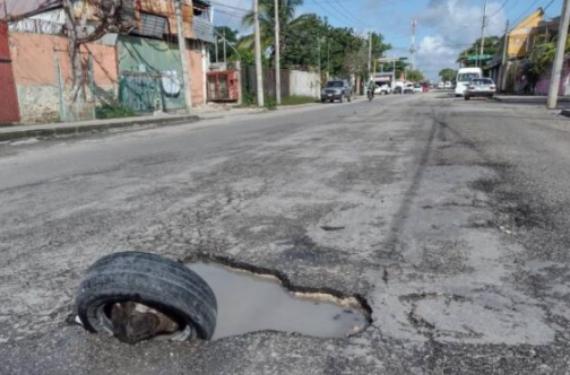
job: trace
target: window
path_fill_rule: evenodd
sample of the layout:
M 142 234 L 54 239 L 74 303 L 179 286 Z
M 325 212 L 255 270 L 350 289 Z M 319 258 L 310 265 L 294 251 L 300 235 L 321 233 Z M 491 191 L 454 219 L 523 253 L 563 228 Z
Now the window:
M 457 80 L 459 82 L 467 82 L 473 79 L 479 78 L 481 76 L 477 73 L 461 73 L 463 74 L 459 74 Z
M 342 88 L 343 86 L 343 82 L 341 81 L 328 81 L 326 85 L 327 88 Z
M 167 31 L 167 19 L 164 17 L 148 13 L 141 13 L 141 25 L 140 34 L 142 35 L 156 37 L 161 39 Z

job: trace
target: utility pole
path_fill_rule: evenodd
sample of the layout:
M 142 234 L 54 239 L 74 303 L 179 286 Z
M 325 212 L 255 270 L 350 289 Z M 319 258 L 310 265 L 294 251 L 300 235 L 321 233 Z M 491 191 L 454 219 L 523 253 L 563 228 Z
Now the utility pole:
M 277 105 L 281 105 L 281 83 L 280 60 L 280 23 L 279 0 L 275 0 L 275 62 L 275 66 L 276 88 L 276 101 Z M 320 42 L 319 44 L 319 72 L 320 70 Z
M 508 50 L 509 28 L 509 20 L 506 21 L 504 40 L 503 44 L 502 63 L 501 61 L 500 79 L 498 83 L 497 81 L 499 91 L 502 91 L 504 86 L 504 79 L 506 75 L 507 71 Z
M 559 35 L 557 43 L 557 48 L 553 65 L 550 83 L 547 107 L 550 109 L 555 109 L 557 105 L 563 63 L 565 52 L 565 48 L 568 34 L 568 30 L 570 23 L 570 0 L 564 0 L 562 11 L 562 16 L 559 28 Z
M 326 78 L 329 78 L 331 69 L 330 64 L 330 38 L 329 40 L 327 36 L 327 73 L 328 77 Z
M 184 26 L 182 13 L 183 1 L 181 0 L 175 0 L 175 6 L 177 25 L 177 36 L 182 70 L 182 74 L 183 86 L 185 89 L 186 109 L 190 111 L 192 107 L 192 97 L 191 88 L 192 84 L 191 77 L 189 73 L 189 68 L 188 64 L 189 60 L 187 55 L 186 42 L 184 34 Z M 190 1 L 190 6 L 192 6 L 192 1 Z
M 372 73 L 372 33 L 373 32 L 369 32 L 369 42 L 368 61 L 368 66 L 369 78 L 371 77 Z
M 227 56 L 226 39 L 226 31 L 224 28 L 223 35 L 223 47 L 224 63 L 227 63 Z
M 319 82 L 322 78 L 321 65 L 321 43 L 320 36 L 318 33 L 317 37 L 317 41 L 318 59 L 318 66 L 319 78 Z
M 258 0 L 253 0 L 254 23 L 255 41 L 255 49 L 256 71 L 257 93 L 257 103 L 259 107 L 264 107 L 263 77 L 261 55 L 260 25 L 259 22 L 259 7 Z
M 486 20 L 486 10 L 487 0 L 483 0 L 483 11 L 482 22 L 481 31 L 480 48 L 480 52 L 479 57 L 477 60 L 477 66 L 481 65 L 482 67 L 482 60 L 481 60 L 484 53 L 485 34 Z
M 410 50 L 411 56 L 411 64 L 412 70 L 415 70 L 415 63 L 416 43 L 416 35 L 417 21 L 416 19 L 412 19 L 412 24 L 411 22 L 412 28 L 412 42 Z
M 215 63 L 218 63 L 218 42 L 219 40 L 217 34 L 215 37 Z

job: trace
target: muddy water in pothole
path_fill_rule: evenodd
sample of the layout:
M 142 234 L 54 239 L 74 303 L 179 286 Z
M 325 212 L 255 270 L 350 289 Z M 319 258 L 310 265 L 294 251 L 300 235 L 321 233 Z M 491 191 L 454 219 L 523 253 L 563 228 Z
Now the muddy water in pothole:
M 362 331 L 369 325 L 369 321 L 364 311 L 354 306 L 355 302 L 338 304 L 315 298 L 297 295 L 284 288 L 278 280 L 271 276 L 260 276 L 244 271 L 231 269 L 220 265 L 202 263 L 188 264 L 190 269 L 197 273 L 210 285 L 216 296 L 218 304 L 218 313 L 216 330 L 213 339 L 264 330 L 273 330 L 287 332 L 294 332 L 317 337 L 342 337 Z

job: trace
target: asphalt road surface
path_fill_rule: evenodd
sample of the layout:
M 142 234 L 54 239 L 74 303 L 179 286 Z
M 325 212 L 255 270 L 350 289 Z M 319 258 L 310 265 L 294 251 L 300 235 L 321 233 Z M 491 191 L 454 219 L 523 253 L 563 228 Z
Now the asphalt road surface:
M 320 105 L 277 112 L 208 120 L 196 124 L 92 137 L 0 145 L 0 374 L 491 374 L 565 374 L 570 368 L 570 122 L 539 107 L 501 104 L 485 100 L 466 101 L 437 94 L 379 97 L 373 101 Z M 373 324 L 362 333 L 346 338 L 326 339 L 279 332 L 255 332 L 208 342 L 176 343 L 151 340 L 131 347 L 108 337 L 92 335 L 67 322 L 76 289 L 86 268 L 101 256 L 121 250 L 147 251 L 186 261 L 208 256 L 276 271 L 296 286 L 363 297 L 372 309 Z

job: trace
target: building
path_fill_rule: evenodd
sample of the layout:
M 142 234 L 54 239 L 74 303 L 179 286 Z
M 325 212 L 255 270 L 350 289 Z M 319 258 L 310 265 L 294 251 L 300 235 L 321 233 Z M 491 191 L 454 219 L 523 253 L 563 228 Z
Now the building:
M 542 8 L 539 8 L 514 26 L 501 40 L 502 47 L 484 68 L 485 74 L 496 81 L 500 91 L 521 94 L 530 94 L 533 90 L 534 78 L 529 71 L 529 57 L 535 46 L 545 41 L 545 35 L 552 32 L 552 22 L 546 22 L 544 19 L 544 12 Z
M 82 45 L 81 51 L 83 76 L 81 89 L 87 99 L 84 112 L 78 114 L 70 110 L 72 82 L 72 72 L 69 55 L 69 42 L 64 32 L 64 26 L 67 20 L 61 2 L 57 0 L 33 0 L 24 2 L 17 0 L 0 0 L 0 18 L 10 22 L 8 36 L 9 52 L 10 70 L 14 84 L 19 120 L 26 123 L 94 118 L 97 107 L 104 105 L 124 107 L 136 113 L 151 113 L 157 111 L 177 111 L 186 109 L 186 83 L 182 78 L 182 58 L 186 59 L 190 71 L 192 104 L 196 106 L 206 103 L 206 83 L 205 78 L 209 62 L 207 44 L 214 42 L 214 31 L 209 3 L 204 0 L 183 0 L 182 10 L 186 50 L 181 53 L 178 48 L 176 23 L 175 0 L 122 0 L 121 19 L 129 25 L 127 32 L 109 33 L 95 41 Z M 79 16 L 85 16 L 87 28 L 96 29 L 98 21 L 93 10 L 81 0 L 75 0 L 75 13 Z M 1 117 L 3 103 L 0 103 L 0 122 L 13 122 L 14 116 L 10 119 Z M 9 74 L 0 65 L 0 83 Z M 0 32 L 0 46 L 2 46 L 2 35 Z
M 521 59 L 526 57 L 532 49 L 535 36 L 538 32 L 538 27 L 544 20 L 544 12 L 541 7 L 514 26 L 507 36 L 508 41 L 507 54 L 508 59 Z

